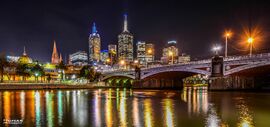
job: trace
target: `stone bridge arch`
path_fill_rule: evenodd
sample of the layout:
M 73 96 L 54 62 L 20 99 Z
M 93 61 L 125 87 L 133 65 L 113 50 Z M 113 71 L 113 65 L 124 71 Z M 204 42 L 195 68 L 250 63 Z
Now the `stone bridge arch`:
M 143 75 L 142 73 L 141 79 L 144 79 L 148 77 L 163 73 L 176 72 L 191 73 L 197 74 L 210 75 L 210 71 L 198 69 L 197 69 L 182 68 L 178 69 L 165 69 L 154 71 L 147 72 L 143 72 Z
M 247 70 L 252 69 L 253 69 L 265 66 L 270 66 L 270 60 L 269 62 L 267 61 L 265 62 L 259 62 L 251 64 L 248 64 L 236 67 L 229 70 L 225 71 L 224 75 L 226 76 L 227 75 L 232 75 L 232 74 Z
M 124 77 L 132 79 L 135 79 L 135 76 L 131 73 L 129 74 L 112 74 L 106 75 L 100 79 L 103 81 L 105 81 L 107 79 L 114 77 Z

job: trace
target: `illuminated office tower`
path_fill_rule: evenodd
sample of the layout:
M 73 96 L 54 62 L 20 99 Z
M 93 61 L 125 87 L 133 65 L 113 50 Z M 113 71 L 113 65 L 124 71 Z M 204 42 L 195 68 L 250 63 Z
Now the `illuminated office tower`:
M 69 55 L 69 59 L 72 65 L 79 65 L 80 66 L 87 65 L 88 59 L 87 61 L 88 56 L 87 58 L 87 53 L 84 51 L 79 51 L 77 52 L 76 52 L 72 54 Z
M 137 59 L 140 63 L 141 64 L 145 64 L 146 62 L 145 58 L 146 56 L 146 43 L 143 41 L 138 41 L 137 46 Z
M 100 35 L 97 32 L 96 28 L 95 23 L 93 23 L 92 30 L 92 32 L 89 37 L 89 62 L 92 63 L 98 62 L 100 61 L 100 57 L 101 43 Z
M 166 63 L 172 63 L 170 64 L 174 63 L 177 63 L 178 61 L 178 51 L 179 53 L 177 46 L 176 48 L 176 43 L 178 42 L 174 41 L 169 41 L 166 47 L 164 49 L 163 47 L 163 52 L 161 60 L 162 61 Z
M 133 60 L 133 36 L 128 30 L 127 14 L 125 14 L 124 17 L 124 24 L 123 31 L 122 33 L 118 35 L 118 58 L 119 60 L 123 60 L 127 62 L 132 62 Z
M 146 63 L 154 62 L 155 56 L 154 58 L 155 55 L 154 44 L 150 43 L 147 43 L 145 46 L 145 50 L 146 54 L 145 57 Z
M 117 61 L 117 45 L 110 44 L 109 46 L 108 44 L 108 50 L 110 61 L 109 60 L 110 64 L 111 65 L 112 65 L 116 63 Z

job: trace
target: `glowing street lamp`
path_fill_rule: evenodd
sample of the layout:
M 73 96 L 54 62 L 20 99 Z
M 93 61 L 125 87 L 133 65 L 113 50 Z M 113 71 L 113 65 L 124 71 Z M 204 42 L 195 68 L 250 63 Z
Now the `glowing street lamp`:
M 169 56 L 172 56 L 172 65 L 174 62 L 174 53 L 171 51 L 169 51 Z
M 212 49 L 217 56 L 219 54 L 217 53 L 221 50 L 221 46 L 216 45 L 216 47 L 215 45 Z
M 227 57 L 228 47 L 228 39 L 231 35 L 231 32 L 226 32 L 225 35 L 225 57 Z
M 252 50 L 254 39 L 255 38 L 249 37 L 247 40 L 247 41 L 250 46 L 250 51 L 249 56 L 252 56 Z

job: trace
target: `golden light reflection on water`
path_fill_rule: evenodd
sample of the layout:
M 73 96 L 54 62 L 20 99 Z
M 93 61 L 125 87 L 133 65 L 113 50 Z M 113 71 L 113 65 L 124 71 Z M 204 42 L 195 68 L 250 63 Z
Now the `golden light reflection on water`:
M 167 120 L 163 123 L 167 123 L 164 125 L 167 127 L 173 127 L 175 126 L 175 122 L 174 113 L 173 103 L 172 99 L 165 99 L 163 100 L 163 104 L 162 108 L 163 106 L 163 111 L 165 114 L 165 120 Z
M 112 115 L 112 96 L 111 98 L 112 94 L 112 90 L 110 88 L 106 94 L 106 100 L 105 105 L 106 115 L 105 113 L 106 117 L 106 126 L 108 127 L 112 127 L 113 126 Z
M 239 127 L 254 127 L 253 116 L 250 114 L 252 114 L 251 112 L 245 103 L 244 100 L 240 100 L 239 104 L 240 102 L 240 104 L 237 105 L 237 107 L 239 111 L 239 118 L 238 116 L 239 121 L 237 125 Z
M 127 113 L 126 106 L 126 89 L 124 89 L 124 90 L 120 92 L 120 113 L 119 111 L 120 117 L 120 126 L 122 127 L 126 127 L 127 125 L 126 119 L 127 115 L 126 117 Z
M 162 126 L 172 127 L 181 125 L 179 118 L 185 117 L 189 123 L 191 121 L 197 122 L 209 127 L 224 126 L 254 127 L 256 123 L 253 112 L 255 107 L 251 107 L 245 97 L 237 100 L 233 103 L 227 103 L 232 101 L 232 95 L 226 97 L 229 101 L 225 101 L 229 110 L 221 110 L 225 100 L 223 96 L 214 96 L 207 92 L 199 89 L 187 89 L 181 93 L 181 100 L 179 92 L 147 91 L 134 90 L 118 89 L 116 90 L 111 89 L 107 90 L 93 90 L 87 94 L 83 90 L 65 91 L 4 91 L 0 93 L 1 107 L 1 118 L 6 119 L 24 119 L 24 126 L 90 126 L 104 126 L 108 127 L 119 126 L 123 127 L 134 126 L 145 126 L 147 127 Z M 226 116 L 231 116 L 229 117 L 224 117 L 224 111 L 229 112 Z M 222 97 L 224 100 L 220 100 Z M 223 93 L 219 95 L 224 95 Z
M 96 90 L 94 94 L 95 101 L 94 99 L 95 102 L 94 103 L 93 109 L 94 107 L 95 117 L 95 126 L 99 126 L 97 127 L 101 126 L 100 123 L 101 120 L 100 107 L 101 109 L 100 105 L 101 101 L 100 103 L 100 97 L 101 91 L 100 90 Z
M 141 126 L 139 112 L 140 114 L 139 107 L 138 102 L 139 104 L 138 99 L 139 98 L 134 98 L 133 101 L 133 107 L 132 105 L 133 109 L 133 113 L 132 111 L 133 115 L 133 122 L 134 126 L 139 126 L 140 127 Z
M 144 118 L 145 126 L 148 127 L 152 127 L 153 125 L 153 117 L 152 119 L 153 115 L 153 111 L 151 99 L 145 99 L 144 102 Z
M 4 98 L 3 103 L 4 107 L 3 105 L 4 109 L 4 119 L 10 119 L 11 115 L 11 111 L 10 106 L 11 108 L 10 97 L 10 92 L 5 91 L 3 94 Z
M 184 89 L 181 95 L 181 99 L 185 102 L 187 103 L 189 116 L 193 113 L 197 114 L 204 113 L 204 114 L 207 113 L 208 109 L 208 97 L 207 90 L 195 88 L 184 88 Z

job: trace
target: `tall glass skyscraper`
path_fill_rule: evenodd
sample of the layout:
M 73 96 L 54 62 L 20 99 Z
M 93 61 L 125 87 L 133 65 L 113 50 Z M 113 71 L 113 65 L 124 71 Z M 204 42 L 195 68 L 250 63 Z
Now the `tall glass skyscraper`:
M 128 30 L 127 14 L 125 14 L 124 17 L 124 24 L 123 31 L 122 33 L 118 35 L 118 56 L 119 60 L 123 60 L 127 62 L 132 62 L 133 60 L 133 36 Z
M 89 37 L 89 62 L 92 63 L 98 62 L 100 61 L 100 57 L 101 43 L 100 35 L 97 32 L 96 26 L 94 22 L 93 24 L 92 28 L 92 32 Z

